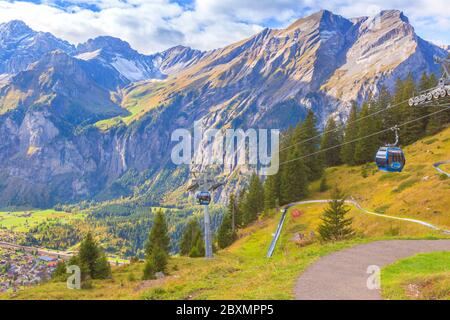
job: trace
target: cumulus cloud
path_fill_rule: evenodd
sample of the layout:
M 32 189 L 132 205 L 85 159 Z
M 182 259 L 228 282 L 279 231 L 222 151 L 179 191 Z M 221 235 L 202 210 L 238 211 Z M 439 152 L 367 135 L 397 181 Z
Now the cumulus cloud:
M 420 34 L 427 39 L 432 39 L 442 43 L 450 43 L 447 30 L 450 25 L 450 10 L 448 10 L 448 0 L 360 0 L 356 2 L 349 0 L 169 0 L 32 0 L 12 1 L 0 0 L 0 23 L 19 18 L 37 30 L 50 32 L 73 43 L 83 42 L 90 38 L 101 35 L 110 35 L 126 40 L 135 48 L 142 52 L 149 53 L 163 50 L 175 45 L 181 44 L 204 50 L 220 47 L 254 34 L 264 27 L 285 27 L 296 19 L 321 9 L 327 9 L 347 17 L 353 17 L 373 14 L 377 9 L 402 9 Z

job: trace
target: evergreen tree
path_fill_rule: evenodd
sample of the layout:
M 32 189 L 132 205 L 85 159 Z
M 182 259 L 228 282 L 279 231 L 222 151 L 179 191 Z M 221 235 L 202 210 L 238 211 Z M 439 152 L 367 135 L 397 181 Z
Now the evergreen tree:
M 76 265 L 80 267 L 82 275 L 85 279 L 86 275 L 92 279 L 105 279 L 111 277 L 111 269 L 106 257 L 104 253 L 93 238 L 92 234 L 89 232 L 81 243 L 78 254 L 71 262 Z
M 280 202 L 280 176 L 279 174 L 275 174 L 267 177 L 265 182 L 264 185 L 264 210 L 267 212 L 271 209 L 278 207 Z
M 318 155 L 309 156 L 312 154 L 318 151 L 320 147 L 320 137 L 317 127 L 317 120 L 312 110 L 309 110 L 304 122 L 294 130 L 292 141 L 300 156 L 308 156 L 304 159 L 304 163 L 307 169 L 307 175 L 308 181 L 313 181 L 319 178 L 323 171 L 323 166 L 321 162 L 321 157 Z
M 189 257 L 193 258 L 198 257 L 204 257 L 205 255 L 205 245 L 203 237 L 199 236 L 195 242 L 195 244 L 191 249 L 189 253 Z
M 152 251 L 155 247 L 158 247 L 168 254 L 169 250 L 170 238 L 169 238 L 167 225 L 163 214 L 160 209 L 156 214 L 153 223 L 146 247 L 146 255 L 149 256 L 151 255 Z
M 170 239 L 168 235 L 168 231 L 164 216 L 161 210 L 159 210 L 156 215 L 151 229 L 146 247 L 146 264 L 144 270 L 143 279 L 150 279 L 154 278 L 156 272 L 166 272 L 166 267 L 168 262 L 169 254 L 169 249 Z
M 320 192 L 324 192 L 328 190 L 329 186 L 328 188 L 327 182 L 325 174 L 321 179 L 319 189 Z
M 203 238 L 201 229 L 196 219 L 191 219 L 188 223 L 183 233 L 183 235 L 180 242 L 180 252 L 182 255 L 189 256 L 191 252 L 192 248 L 197 247 L 199 240 L 202 244 L 203 242 Z
M 361 119 L 358 123 L 358 138 L 362 138 L 356 142 L 354 159 L 355 159 L 356 164 L 363 164 L 372 161 L 374 157 L 375 153 L 379 146 L 378 137 L 369 135 L 375 133 L 376 127 L 375 128 L 376 123 L 373 117 L 369 116 L 372 112 L 372 106 L 371 108 L 367 102 L 362 105 L 360 116 Z
M 344 144 L 341 150 L 341 157 L 344 162 L 350 165 L 355 165 L 356 163 L 354 156 L 355 156 L 355 152 L 356 142 L 351 142 L 357 138 L 358 134 L 358 126 L 357 122 L 358 116 L 358 111 L 356 103 L 352 103 L 352 106 L 344 133 Z
M 401 142 L 403 144 L 409 144 L 419 139 L 424 135 L 426 127 L 427 119 L 417 120 L 426 114 L 426 108 L 420 107 L 410 107 L 408 103 L 404 102 L 402 106 L 400 107 L 402 111 L 402 122 L 416 120 L 402 127 Z M 404 100 L 409 100 L 408 99 L 416 94 L 416 87 L 413 76 L 410 74 L 404 83 L 402 97 L 403 95 Z
M 64 281 L 66 280 L 68 275 L 67 272 L 66 267 L 67 269 L 66 263 L 63 261 L 59 261 L 57 264 L 55 269 L 53 273 L 52 274 L 52 279 L 56 280 L 57 281 Z
M 237 213 L 235 217 L 236 221 L 236 226 L 239 227 L 244 227 L 245 225 L 245 215 L 248 210 L 247 203 L 247 198 L 248 192 L 247 188 L 243 188 L 239 194 L 237 204 Z
M 302 159 L 298 159 L 300 156 L 300 151 L 297 147 L 291 151 L 291 152 L 288 158 L 289 163 L 288 161 L 284 166 L 281 179 L 281 192 L 283 196 L 281 204 L 284 205 L 295 201 L 299 201 L 307 195 L 308 191 L 308 169 Z
M 232 224 L 232 218 L 230 212 L 226 212 L 228 213 L 225 213 L 220 226 L 218 230 L 217 239 L 219 248 L 223 249 L 224 248 L 228 247 L 230 245 L 235 241 L 237 236 L 235 231 L 233 231 Z
M 341 148 L 336 146 L 339 146 L 342 142 L 342 131 L 338 127 L 334 119 L 330 117 L 327 122 L 324 132 L 321 144 L 321 150 L 323 150 L 322 154 L 323 162 L 326 166 L 335 166 L 341 164 L 341 156 L 340 158 Z
M 319 227 L 319 232 L 320 236 L 323 241 L 339 241 L 347 239 L 353 237 L 355 233 L 351 227 L 352 223 L 352 218 L 346 218 L 347 214 L 351 209 L 346 208 L 345 201 L 345 197 L 341 191 L 337 187 L 333 192 L 333 198 L 334 200 L 330 202 L 328 207 L 323 214 L 322 219 L 322 223 Z
M 257 219 L 258 214 L 264 210 L 264 189 L 260 180 L 257 174 L 253 172 L 252 178 L 251 176 L 248 192 L 245 199 L 245 203 L 243 215 L 244 215 L 244 224 L 247 225 Z
M 104 252 L 100 252 L 99 257 L 96 262 L 95 267 L 93 273 L 93 279 L 106 279 L 111 277 L 111 267 L 106 255 Z
M 385 128 L 390 128 L 398 124 L 392 118 L 390 114 L 392 111 L 392 98 L 386 86 L 382 86 L 378 98 L 374 102 L 374 106 L 373 111 L 378 113 L 373 116 L 375 121 L 374 126 L 375 131 L 377 132 L 381 131 Z M 379 135 L 377 135 L 378 139 L 378 144 L 382 145 L 386 142 L 388 137 L 386 133 L 382 133 Z

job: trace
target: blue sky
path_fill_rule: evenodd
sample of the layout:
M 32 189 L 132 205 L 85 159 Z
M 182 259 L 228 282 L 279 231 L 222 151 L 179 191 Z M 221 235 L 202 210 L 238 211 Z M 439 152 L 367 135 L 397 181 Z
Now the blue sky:
M 450 9 L 449 0 L 360 0 L 356 2 L 352 0 L 20 0 L 0 0 L 0 23 L 15 19 L 21 19 L 36 30 L 50 32 L 73 43 L 78 43 L 99 35 L 111 35 L 124 39 L 141 52 L 149 53 L 159 51 L 178 44 L 185 45 L 200 49 L 210 49 L 220 47 L 254 34 L 266 27 L 277 28 L 285 27 L 297 19 L 322 9 L 326 9 L 346 17 L 371 16 L 384 9 L 400 9 L 407 15 L 420 36 L 435 43 L 450 44 Z

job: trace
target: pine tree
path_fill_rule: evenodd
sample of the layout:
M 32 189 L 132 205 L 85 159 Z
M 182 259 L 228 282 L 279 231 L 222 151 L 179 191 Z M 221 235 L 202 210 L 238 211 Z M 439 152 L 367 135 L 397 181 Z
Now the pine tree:
M 321 179 L 319 189 L 320 192 L 324 192 L 328 190 L 329 186 L 328 188 L 327 182 L 325 174 Z
M 311 155 L 319 150 L 320 146 L 320 138 L 318 130 L 316 126 L 317 124 L 317 120 L 312 110 L 309 110 L 304 122 L 300 125 L 296 127 L 293 134 L 292 143 L 297 146 L 295 147 L 299 152 L 298 154 L 301 156 L 308 156 L 304 159 L 304 163 L 307 169 L 307 175 L 308 181 L 313 181 L 319 178 L 323 171 L 323 166 L 319 155 Z
M 110 264 L 107 259 L 106 254 L 102 251 L 99 255 L 99 257 L 96 262 L 95 267 L 93 274 L 93 279 L 107 279 L 111 277 L 111 268 Z
M 105 279 L 111 277 L 111 269 L 106 257 L 104 253 L 93 238 L 92 234 L 89 232 L 81 243 L 80 246 L 78 255 L 72 260 L 72 263 L 80 266 L 82 273 L 83 278 L 89 277 L 92 279 Z
M 386 128 L 390 128 L 398 124 L 392 120 L 390 114 L 392 110 L 389 106 L 393 107 L 392 106 L 392 99 L 391 95 L 386 86 L 382 86 L 379 95 L 374 104 L 373 112 L 377 112 L 373 116 L 375 121 L 374 126 L 375 131 L 377 132 L 381 131 Z M 386 133 L 381 133 L 375 137 L 378 137 L 378 144 L 381 145 L 386 143 L 388 137 Z
M 189 253 L 189 257 L 193 258 L 198 257 L 204 257 L 205 255 L 205 245 L 203 237 L 200 236 L 196 238 L 195 244 L 191 249 Z M 214 251 L 214 246 L 213 249 Z
M 248 192 L 247 188 L 244 187 L 240 192 L 238 197 L 237 204 L 237 210 L 235 218 L 236 220 L 236 226 L 239 227 L 243 227 L 246 225 L 245 222 L 245 217 L 247 210 L 248 212 L 247 204 L 247 200 Z
M 333 198 L 334 200 L 329 203 L 329 207 L 324 211 L 322 218 L 322 223 L 319 227 L 318 231 L 322 240 L 325 241 L 339 241 L 348 239 L 354 236 L 355 233 L 351 227 L 352 223 L 352 218 L 347 218 L 346 216 L 350 209 L 346 208 L 345 201 L 345 197 L 343 193 L 337 188 L 333 192 Z
M 426 114 L 426 109 L 421 107 L 410 107 L 407 102 L 404 102 L 401 107 L 402 113 L 402 122 L 415 120 L 402 127 L 401 142 L 403 144 L 409 144 L 417 140 L 422 137 L 425 132 L 426 124 L 426 119 L 417 120 L 422 117 Z M 410 74 L 404 83 L 402 96 L 405 101 L 416 94 L 416 87 L 413 76 Z
M 369 105 L 367 102 L 362 105 L 360 116 L 361 119 L 358 123 L 358 138 L 361 138 L 356 143 L 354 156 L 356 164 L 363 164 L 372 161 L 374 157 L 375 153 L 379 146 L 378 139 L 375 135 L 370 136 L 376 132 L 375 121 L 370 115 L 373 109 Z
M 327 122 L 321 144 L 321 150 L 323 150 L 322 154 L 323 162 L 326 166 L 335 166 L 341 164 L 341 155 L 340 157 L 341 150 L 339 146 L 342 142 L 342 131 L 338 127 L 334 119 L 330 117 Z
M 288 159 L 288 163 L 284 164 L 284 169 L 282 173 L 281 181 L 282 205 L 301 200 L 303 198 L 307 195 L 308 191 L 308 169 L 302 159 L 297 159 L 300 158 L 300 151 L 297 147 L 290 152 Z
M 188 223 L 183 233 L 183 235 L 180 242 L 180 252 L 181 254 L 186 256 L 190 255 L 192 248 L 197 246 L 200 238 L 201 243 L 203 238 L 201 229 L 196 219 L 191 219 Z
M 358 134 L 358 126 L 357 122 L 358 116 L 358 111 L 356 103 L 352 103 L 352 106 L 344 133 L 344 144 L 341 151 L 341 157 L 344 162 L 350 165 L 355 165 L 356 163 L 354 156 L 355 156 L 355 152 L 356 142 L 351 142 L 357 138 Z
M 219 248 L 223 249 L 224 248 L 228 247 L 230 245 L 235 241 L 237 236 L 235 230 L 233 233 L 232 223 L 232 219 L 231 215 L 228 211 L 227 213 L 225 213 L 220 226 L 218 230 L 217 239 Z
M 279 174 L 275 174 L 267 177 L 265 182 L 264 185 L 264 210 L 267 212 L 271 209 L 278 207 L 280 202 L 280 176 Z
M 244 215 L 244 224 L 247 225 L 257 219 L 258 213 L 261 213 L 264 209 L 264 189 L 260 180 L 257 174 L 253 172 L 252 178 L 251 176 L 248 192 L 245 199 L 245 203 L 243 215 Z
M 67 269 L 66 263 L 63 261 L 59 261 L 57 264 L 55 269 L 53 273 L 52 274 L 52 279 L 56 280 L 57 281 L 65 281 L 67 278 L 67 272 L 66 267 Z
M 169 254 L 169 249 L 170 239 L 168 235 L 168 231 L 164 216 L 161 210 L 159 210 L 156 215 L 151 229 L 146 247 L 146 265 L 144 269 L 143 279 L 150 279 L 154 278 L 156 272 L 166 272 L 166 267 L 168 262 Z
M 154 219 L 153 224 L 148 240 L 146 247 L 146 255 L 149 256 L 151 255 L 152 251 L 155 247 L 158 247 L 168 254 L 169 250 L 170 238 L 169 238 L 167 225 L 163 214 L 160 209 L 156 214 Z

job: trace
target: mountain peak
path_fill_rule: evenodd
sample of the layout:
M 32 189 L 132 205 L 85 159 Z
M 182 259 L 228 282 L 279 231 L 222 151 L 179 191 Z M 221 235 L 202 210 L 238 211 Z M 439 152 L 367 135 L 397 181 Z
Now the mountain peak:
M 289 30 L 301 28 L 308 29 L 319 28 L 324 30 L 332 28 L 341 27 L 348 28 L 353 24 L 349 20 L 339 15 L 337 15 L 328 10 L 321 10 L 306 17 L 299 19 L 289 26 L 286 30 Z
M 32 32 L 33 30 L 24 22 L 20 20 L 11 20 L 11 21 L 4 23 L 0 24 L 0 30 L 9 30 L 13 32 L 17 32 L 21 33 L 26 32 Z
M 130 53 L 137 54 L 136 50 L 132 49 L 129 43 L 118 38 L 113 37 L 109 36 L 100 36 L 93 39 L 90 39 L 86 42 L 78 45 L 77 48 L 78 53 L 83 53 L 88 52 L 95 51 L 100 49 L 109 52 L 115 52 Z
M 13 20 L 5 23 L 1 24 L 0 25 L 0 38 L 4 39 L 7 38 L 13 38 L 22 37 L 20 36 L 36 33 L 29 26 L 22 21 L 20 20 Z
M 399 10 L 384 10 L 379 13 L 379 15 L 380 17 L 388 19 L 398 19 L 406 23 L 409 23 L 409 20 L 407 16 L 405 16 L 403 12 Z

